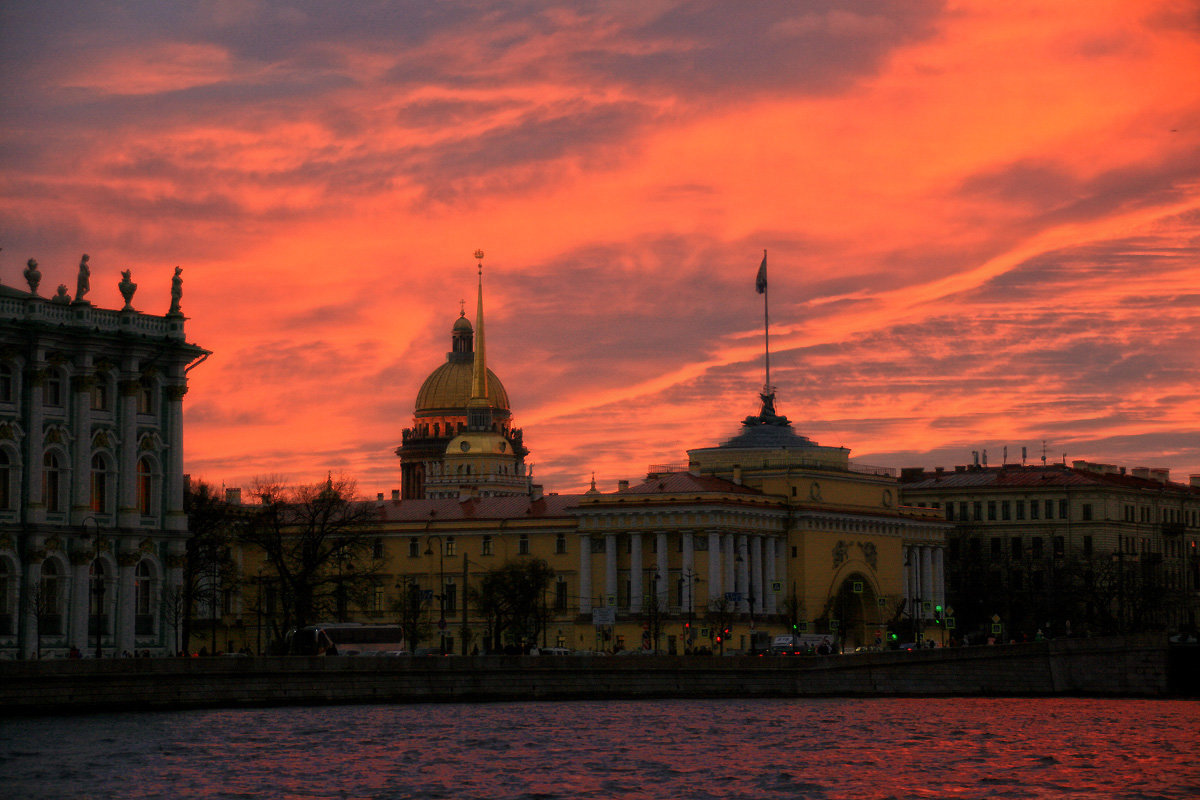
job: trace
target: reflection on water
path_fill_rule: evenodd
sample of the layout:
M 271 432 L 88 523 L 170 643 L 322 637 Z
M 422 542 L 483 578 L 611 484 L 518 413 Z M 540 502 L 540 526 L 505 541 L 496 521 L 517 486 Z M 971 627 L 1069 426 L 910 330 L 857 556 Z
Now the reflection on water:
M 252 797 L 423 798 L 880 798 L 1192 798 L 1200 796 L 1200 769 L 1192 751 L 1200 737 L 1200 705 L 1189 701 L 960 699 L 844 699 L 594 702 L 527 704 L 354 706 L 106 715 L 58 719 L 8 720 L 0 724 L 0 785 L 9 797 L 248 798 Z

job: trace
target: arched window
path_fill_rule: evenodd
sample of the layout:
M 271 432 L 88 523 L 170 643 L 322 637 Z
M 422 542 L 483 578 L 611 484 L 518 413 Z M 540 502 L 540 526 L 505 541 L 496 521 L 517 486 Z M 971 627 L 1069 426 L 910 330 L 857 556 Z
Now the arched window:
M 104 377 L 97 377 L 93 382 L 90 390 L 91 400 L 91 409 L 98 411 L 105 411 L 109 410 L 109 387 L 107 381 Z
M 154 483 L 154 476 L 148 459 L 143 458 L 138 461 L 137 468 L 137 500 L 139 513 L 144 516 L 148 516 L 153 513 Z
M 57 512 L 61 510 L 61 482 L 62 476 L 58 456 L 53 451 L 47 451 L 44 457 L 43 472 L 43 501 L 48 512 Z
M 108 493 L 110 481 L 108 479 L 107 461 L 104 454 L 96 453 L 91 460 L 91 510 L 96 513 L 107 513 L 109 508 Z
M 56 369 L 50 369 L 46 375 L 44 384 L 43 399 L 43 404 L 47 406 L 56 407 L 62 407 L 64 403 L 64 384 L 62 374 Z
M 143 381 L 139 387 L 137 393 L 137 413 L 149 415 L 153 413 L 154 405 L 153 401 L 154 395 L 153 386 Z

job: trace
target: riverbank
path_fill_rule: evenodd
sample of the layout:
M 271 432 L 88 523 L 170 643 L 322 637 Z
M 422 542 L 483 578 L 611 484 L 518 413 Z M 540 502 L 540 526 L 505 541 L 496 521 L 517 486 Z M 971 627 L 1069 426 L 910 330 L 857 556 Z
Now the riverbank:
M 78 713 L 96 711 L 268 706 L 298 704 L 532 701 L 579 699 L 724 698 L 828 696 L 1031 696 L 1076 695 L 1147 697 L 1196 695 L 1197 653 L 1172 651 L 1161 636 L 1061 640 L 997 646 L 789 658 L 641 656 L 629 657 L 238 657 L 0 662 L 0 707 L 5 715 Z

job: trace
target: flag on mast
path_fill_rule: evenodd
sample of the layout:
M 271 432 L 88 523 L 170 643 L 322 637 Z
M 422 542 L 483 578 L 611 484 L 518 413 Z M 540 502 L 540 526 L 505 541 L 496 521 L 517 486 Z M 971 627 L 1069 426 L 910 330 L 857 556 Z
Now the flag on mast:
M 767 256 L 765 248 L 764 255 L 758 271 L 755 284 L 757 293 L 764 294 L 767 288 Z

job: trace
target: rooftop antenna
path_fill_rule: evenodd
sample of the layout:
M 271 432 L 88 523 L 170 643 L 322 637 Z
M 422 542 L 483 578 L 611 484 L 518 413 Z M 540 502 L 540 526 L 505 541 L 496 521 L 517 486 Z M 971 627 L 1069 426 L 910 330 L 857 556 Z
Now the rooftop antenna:
M 1027 447 L 1022 445 L 1021 452 L 1021 457 L 1022 461 L 1021 461 L 1023 468 L 1026 464 L 1027 456 Z
M 1043 467 L 1045 467 L 1047 462 L 1046 449 L 1046 440 L 1043 440 L 1042 445 L 1042 456 L 1041 458 Z
M 765 379 L 763 393 L 768 395 L 773 393 L 770 378 L 769 341 L 768 285 L 767 276 L 767 250 L 764 248 L 764 254 L 756 279 L 756 291 L 764 296 L 764 351 Z

